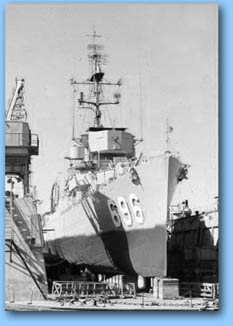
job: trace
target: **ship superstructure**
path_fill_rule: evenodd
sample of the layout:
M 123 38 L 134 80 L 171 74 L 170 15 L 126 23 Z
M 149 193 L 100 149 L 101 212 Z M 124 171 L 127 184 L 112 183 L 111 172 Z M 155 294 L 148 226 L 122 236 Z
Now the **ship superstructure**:
M 45 256 L 48 263 L 52 261 L 57 257 L 58 261 L 66 261 L 81 268 L 87 267 L 95 273 L 118 273 L 148 277 L 166 275 L 166 265 L 167 219 L 169 206 L 177 184 L 185 178 L 187 173 L 187 167 L 181 163 L 179 157 L 175 156 L 167 149 L 162 153 L 152 156 L 148 156 L 141 154 L 137 157 L 135 147 L 137 141 L 134 136 L 123 127 L 104 127 L 102 121 L 102 110 L 106 110 L 109 105 L 119 105 L 120 97 L 119 92 L 115 92 L 112 100 L 106 100 L 103 91 L 103 87 L 120 87 L 121 81 L 113 83 L 106 80 L 102 67 L 104 59 L 103 46 L 96 43 L 98 36 L 94 31 L 93 38 L 93 43 L 88 46 L 90 67 L 90 77 L 84 81 L 77 81 L 72 78 L 71 84 L 75 88 L 74 95 L 78 97 L 79 109 L 93 110 L 94 116 L 93 125 L 76 139 L 73 126 L 72 134 L 74 145 L 66 158 L 69 162 L 66 181 L 62 189 L 56 180 L 52 188 L 51 197 L 51 213 L 44 216 L 44 228 L 49 230 L 45 235 Z M 80 87 L 88 87 L 88 93 L 78 92 Z

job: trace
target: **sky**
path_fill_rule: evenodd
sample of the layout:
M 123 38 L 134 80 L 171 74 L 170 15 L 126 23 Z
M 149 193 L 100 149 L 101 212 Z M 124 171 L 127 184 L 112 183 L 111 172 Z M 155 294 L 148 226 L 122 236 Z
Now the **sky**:
M 68 154 L 72 135 L 72 113 L 73 107 L 72 90 L 69 80 L 73 77 L 77 80 L 85 80 L 88 76 L 87 44 L 91 42 L 87 35 L 92 33 L 94 25 L 98 34 L 102 35 L 100 41 L 109 57 L 108 64 L 104 69 L 108 80 L 117 81 L 120 77 L 123 83 L 121 93 L 122 97 L 120 107 L 108 108 L 109 114 L 104 114 L 106 125 L 110 125 L 109 115 L 114 126 L 126 127 L 138 138 L 143 137 L 144 141 L 138 147 L 136 152 L 148 154 L 165 148 L 166 128 L 166 118 L 174 129 L 170 135 L 172 148 L 179 153 L 184 163 L 190 164 L 188 180 L 181 183 L 178 187 L 173 203 L 188 199 L 191 206 L 197 208 L 207 206 L 213 202 L 213 197 L 218 195 L 218 13 L 216 4 L 110 4 L 6 4 L 5 73 L 6 105 L 11 96 L 16 77 L 25 79 L 25 102 L 32 133 L 37 133 L 40 138 L 40 155 L 32 159 L 32 183 L 36 185 L 39 197 L 45 205 L 49 202 L 50 191 L 53 181 L 64 174 L 67 166 L 64 157 Z M 83 128 L 81 114 L 76 110 L 76 132 Z M 86 113 L 86 118 L 91 118 L 90 113 Z

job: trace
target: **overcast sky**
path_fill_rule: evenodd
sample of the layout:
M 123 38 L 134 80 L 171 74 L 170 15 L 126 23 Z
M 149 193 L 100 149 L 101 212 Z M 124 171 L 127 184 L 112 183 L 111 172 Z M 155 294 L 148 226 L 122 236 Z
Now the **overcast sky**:
M 105 46 L 105 51 L 109 56 L 109 63 L 104 69 L 108 80 L 116 81 L 122 77 L 122 100 L 119 108 L 109 108 L 110 120 L 108 114 L 104 114 L 105 124 L 126 127 L 139 138 L 142 134 L 144 141 L 138 148 L 138 152 L 142 151 L 146 154 L 162 149 L 165 143 L 166 117 L 173 128 L 171 136 L 172 147 L 179 152 L 183 161 L 191 165 L 189 172 L 189 180 L 184 182 L 178 187 L 174 202 L 188 198 L 192 206 L 204 206 L 211 202 L 214 196 L 218 195 L 218 15 L 217 4 L 6 4 L 6 102 L 10 99 L 15 82 L 15 77 L 25 78 L 25 99 L 31 131 L 40 135 L 40 156 L 33 158 L 32 170 L 32 182 L 36 185 L 40 199 L 48 201 L 52 184 L 56 177 L 64 173 L 66 165 L 64 158 L 69 151 L 72 134 L 72 89 L 68 79 L 73 78 L 83 80 L 88 77 L 87 45 L 90 41 L 86 34 L 91 34 L 94 26 L 102 37 L 99 41 Z M 86 126 L 80 123 L 82 117 L 77 113 L 77 130 Z M 142 131 L 140 120 L 142 114 Z M 91 118 L 89 112 L 86 117 Z

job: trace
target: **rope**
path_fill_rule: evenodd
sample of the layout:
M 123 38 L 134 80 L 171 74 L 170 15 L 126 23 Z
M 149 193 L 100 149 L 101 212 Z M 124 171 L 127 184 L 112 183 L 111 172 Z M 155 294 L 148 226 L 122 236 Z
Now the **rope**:
M 46 263 L 46 266 L 50 267 L 55 266 L 57 266 L 61 264 L 67 260 L 65 259 L 62 260 L 56 263 L 50 264 Z

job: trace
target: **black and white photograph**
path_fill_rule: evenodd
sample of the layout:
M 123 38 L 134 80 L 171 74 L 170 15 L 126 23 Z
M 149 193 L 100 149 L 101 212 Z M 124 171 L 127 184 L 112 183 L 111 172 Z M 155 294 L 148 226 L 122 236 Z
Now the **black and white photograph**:
M 130 311 L 207 311 L 219 311 L 219 268 L 218 245 L 219 241 L 218 118 L 219 114 L 218 83 L 219 7 L 216 3 L 7 3 L 5 12 L 5 309 L 13 311 L 73 311 L 77 310 Z

